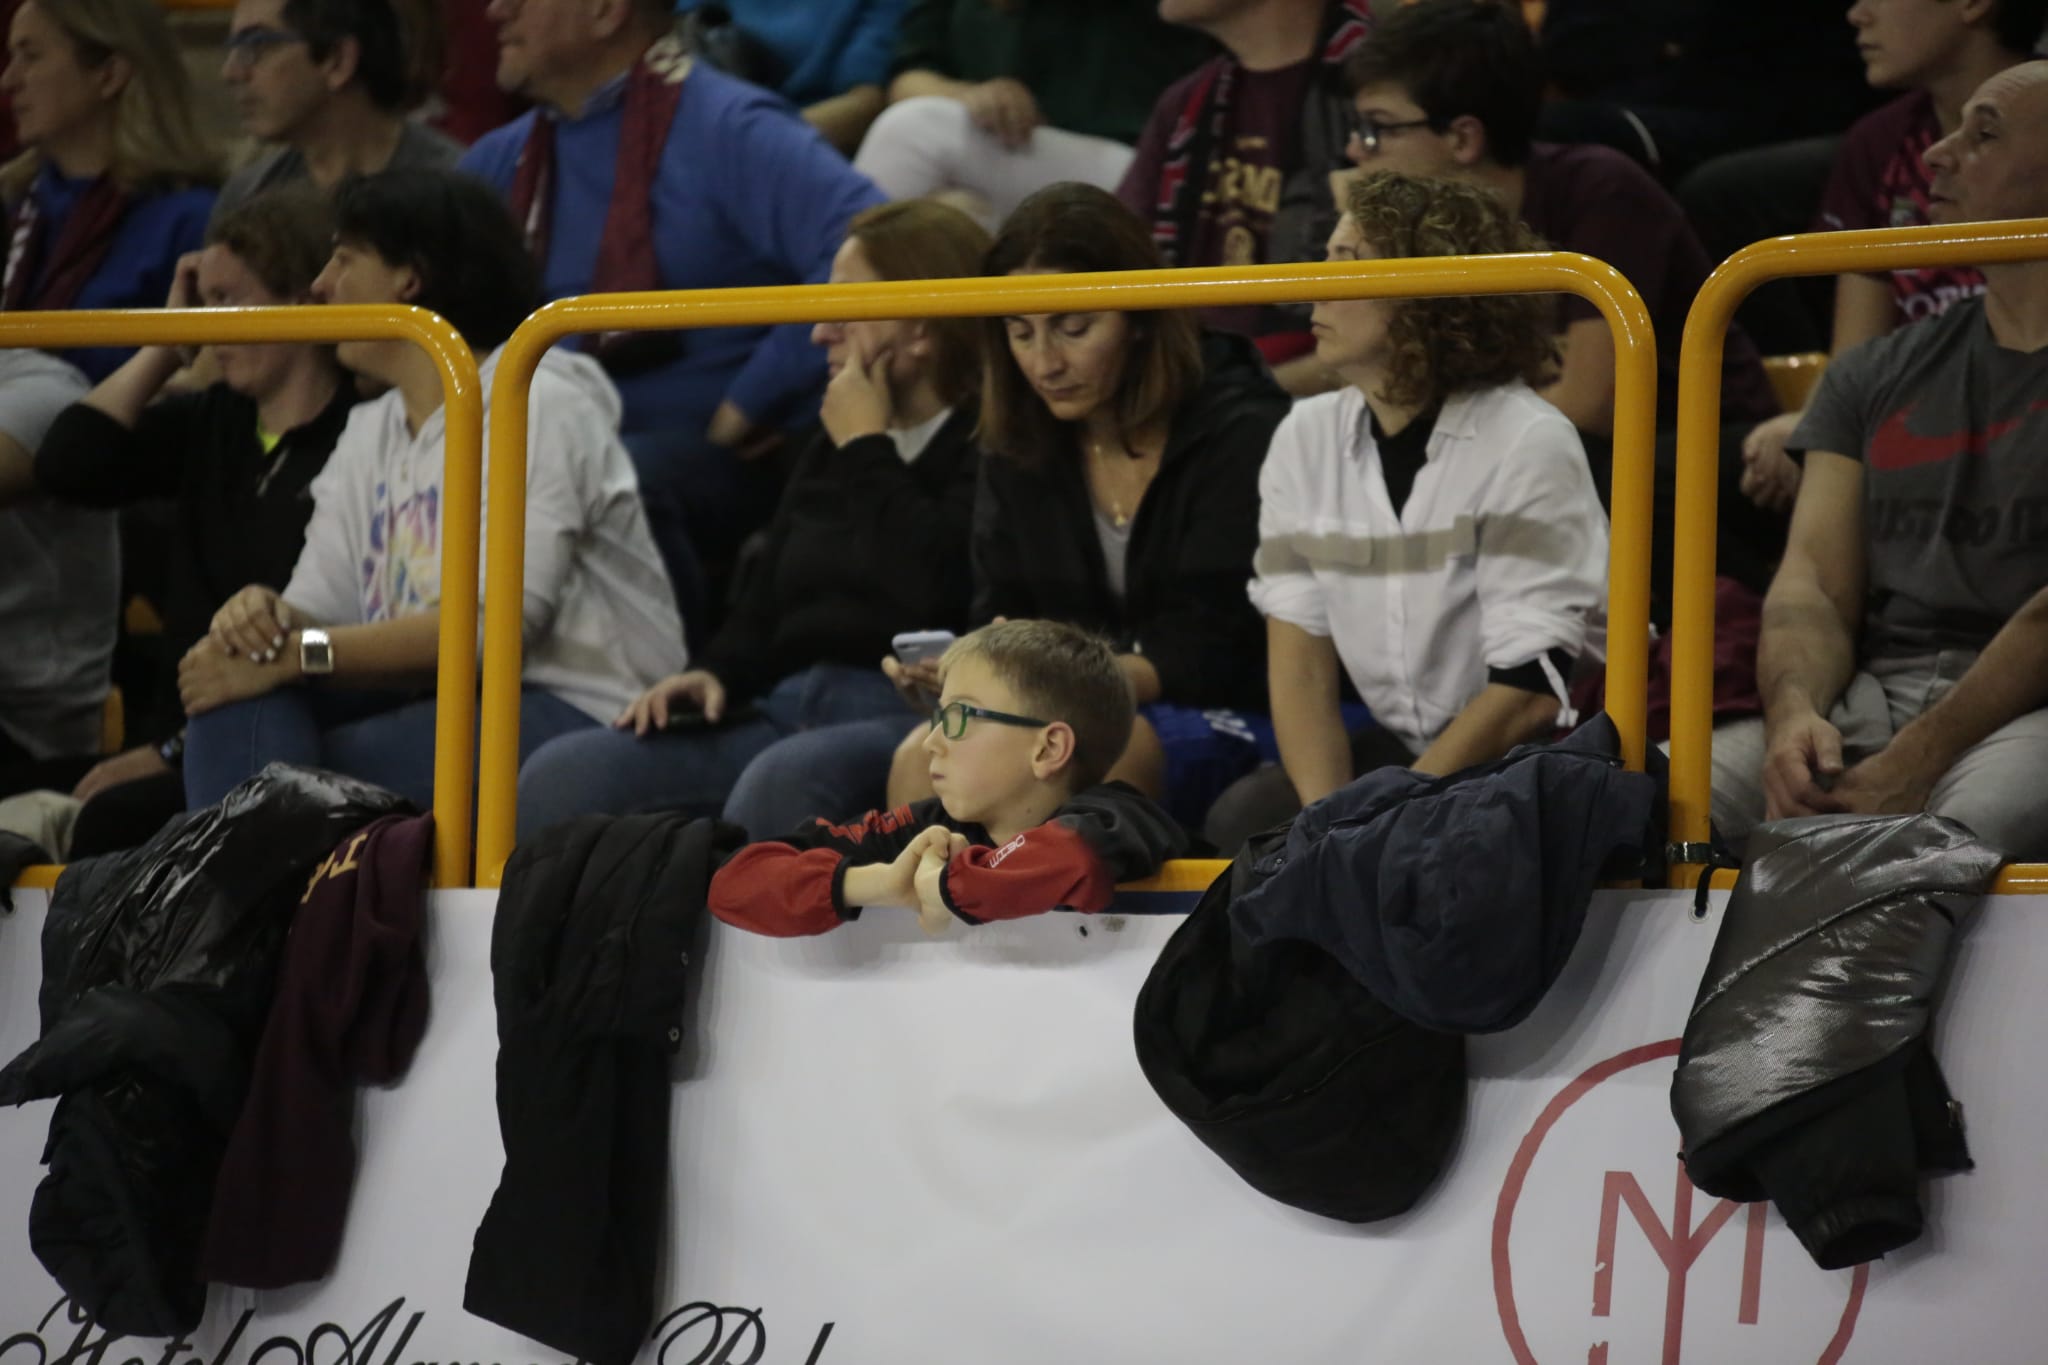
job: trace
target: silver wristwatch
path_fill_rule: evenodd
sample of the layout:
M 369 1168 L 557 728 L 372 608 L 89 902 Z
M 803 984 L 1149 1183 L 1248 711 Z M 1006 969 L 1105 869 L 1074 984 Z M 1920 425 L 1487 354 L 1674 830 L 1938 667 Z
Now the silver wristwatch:
M 299 656 L 301 673 L 307 676 L 332 674 L 334 665 L 331 641 L 326 631 L 315 628 L 305 628 L 299 632 Z

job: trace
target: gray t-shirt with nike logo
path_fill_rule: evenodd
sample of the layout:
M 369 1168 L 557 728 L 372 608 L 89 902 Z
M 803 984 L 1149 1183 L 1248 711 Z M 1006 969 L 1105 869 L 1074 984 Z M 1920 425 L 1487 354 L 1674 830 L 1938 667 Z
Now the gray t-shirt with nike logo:
M 1788 446 L 1796 452 L 1820 450 L 1860 459 L 1864 465 L 1864 528 L 1868 580 L 1862 658 L 1923 656 L 1942 650 L 1980 650 L 2048 580 L 2048 348 L 2028 354 L 2002 348 L 1994 341 L 1979 298 L 1854 348 L 1831 363 Z

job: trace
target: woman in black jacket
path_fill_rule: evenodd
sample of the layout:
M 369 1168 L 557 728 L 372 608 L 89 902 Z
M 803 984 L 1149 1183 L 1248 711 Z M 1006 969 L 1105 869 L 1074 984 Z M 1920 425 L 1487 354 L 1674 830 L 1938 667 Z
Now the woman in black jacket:
M 797 732 L 881 715 L 902 718 L 902 701 L 874 665 L 900 631 L 963 627 L 967 615 L 966 542 L 978 457 L 974 436 L 981 362 L 978 323 L 926 320 L 819 324 L 812 339 L 827 350 L 829 373 L 820 434 L 794 472 L 728 618 L 691 669 L 654 685 L 607 728 L 565 735 L 535 750 L 520 772 L 518 827 L 522 836 L 577 814 L 678 808 L 715 814 L 748 762 L 778 740 Z M 832 269 L 834 284 L 948 277 L 974 274 L 989 238 L 965 213 L 930 201 L 907 201 L 871 209 L 854 219 Z
M 1133 784 L 1191 823 L 1224 786 L 1256 765 L 1265 709 L 1265 633 L 1246 591 L 1258 538 L 1258 475 L 1270 438 L 1289 404 L 1248 342 L 1201 331 L 1192 314 L 1093 312 L 988 319 L 981 431 L 985 450 L 973 512 L 974 621 L 1031 616 L 1080 624 L 1112 641 L 1141 708 L 1130 746 L 1110 776 Z M 892 807 L 931 795 L 922 726 L 906 736 L 880 719 L 786 742 L 748 770 L 725 814 L 760 835 L 774 835 L 814 816 L 840 817 L 887 802 Z M 1004 224 L 984 263 L 984 275 L 1072 273 L 1158 268 L 1161 260 L 1144 224 L 1105 191 L 1070 182 L 1035 193 Z M 890 659 L 883 667 L 908 695 L 938 692 L 935 664 L 905 667 Z
M 984 461 L 974 517 L 975 619 L 1042 617 L 1082 624 L 1113 641 L 1140 706 L 1140 723 L 1116 775 L 1164 799 L 1182 818 L 1195 818 L 1220 788 L 1219 769 L 1252 763 L 1244 725 L 1208 713 L 1266 711 L 1264 631 L 1245 589 L 1258 539 L 1258 476 L 1271 436 L 1289 404 L 1248 341 L 1218 333 L 1204 334 L 1190 312 L 1096 312 L 991 319 L 983 415 Z M 1109 193 L 1068 183 L 1032 195 L 1005 223 L 986 261 L 987 275 L 1074 273 L 1158 268 L 1158 254 L 1145 226 Z

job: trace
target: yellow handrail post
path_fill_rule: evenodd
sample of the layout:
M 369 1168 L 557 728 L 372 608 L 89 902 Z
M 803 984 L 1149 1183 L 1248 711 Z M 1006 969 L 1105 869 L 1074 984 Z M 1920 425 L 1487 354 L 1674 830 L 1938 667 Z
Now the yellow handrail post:
M 497 887 L 514 842 L 522 661 L 524 541 L 525 537 L 529 398 L 534 375 L 546 351 L 567 331 L 556 331 L 547 321 L 562 304 L 544 306 L 516 330 L 499 353 L 490 395 L 489 538 L 485 550 L 483 676 L 479 758 L 477 885 Z
M 2048 218 L 1968 225 L 1863 230 L 1786 236 L 1755 243 L 1734 254 L 1712 273 L 1693 302 L 1682 337 L 1677 415 L 1676 521 L 1674 539 L 1670 786 L 1670 839 L 1680 845 L 1702 846 L 1710 837 L 1715 548 L 1720 382 L 1725 334 L 1737 306 L 1760 283 L 1784 277 L 1889 271 L 1896 268 L 1995 264 L 2048 258 Z M 1701 871 L 1698 861 L 1673 861 L 1669 870 L 1672 887 L 1693 887 Z M 2016 887 L 2041 880 L 2017 869 L 2005 879 Z
M 1644 756 L 1655 362 L 1653 333 L 1646 306 L 1621 273 L 1604 263 L 1575 253 L 1548 253 L 1049 276 L 619 294 L 563 299 L 540 310 L 524 323 L 500 356 L 491 396 L 489 544 L 486 551 L 484 671 L 477 847 L 477 884 L 496 887 L 515 835 L 526 438 L 530 382 L 541 355 L 561 338 L 582 333 L 906 318 L 995 316 L 1083 310 L 1134 311 L 1362 298 L 1565 292 L 1592 300 L 1610 322 L 1617 355 L 1608 703 L 1622 733 L 1629 765 L 1640 769 Z
M 1605 708 L 1620 733 L 1626 767 L 1642 772 L 1646 761 L 1648 713 L 1648 668 L 1654 510 L 1654 458 L 1657 375 L 1654 328 L 1644 302 L 1619 272 L 1609 267 L 1598 302 L 1615 339 L 1615 398 L 1610 483 L 1610 555 Z
M 331 305 L 260 308 L 0 312 L 0 348 L 275 343 L 330 343 L 369 340 L 403 340 L 420 346 L 434 361 L 442 379 L 447 436 L 441 521 L 442 592 L 437 673 L 438 708 L 435 747 L 435 885 L 460 886 L 468 880 L 476 706 L 477 565 L 481 518 L 482 398 L 477 366 L 467 343 L 443 317 L 412 306 Z

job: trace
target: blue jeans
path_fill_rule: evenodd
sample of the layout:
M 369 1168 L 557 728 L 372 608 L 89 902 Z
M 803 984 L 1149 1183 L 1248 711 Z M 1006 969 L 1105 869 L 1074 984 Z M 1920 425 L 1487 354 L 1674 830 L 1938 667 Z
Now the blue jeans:
M 220 708 L 189 720 L 183 773 L 188 810 L 210 806 L 273 760 L 326 769 L 371 782 L 406 797 L 424 810 L 432 805 L 437 702 L 393 693 L 352 692 L 293 686 Z M 521 695 L 520 750 L 522 760 L 549 739 L 598 725 L 591 717 L 548 691 L 526 686 Z
M 739 777 L 724 808 L 724 818 L 745 828 L 753 839 L 767 839 L 791 832 L 814 818 L 845 819 L 884 805 L 890 765 L 896 748 L 920 721 L 899 707 L 893 714 L 798 734 L 779 741 L 762 751 Z
M 573 733 L 547 744 L 522 765 L 519 782 L 518 833 L 521 838 L 575 815 L 594 812 L 620 815 L 662 808 L 716 816 L 751 761 L 786 737 L 834 731 L 848 722 L 886 715 L 900 737 L 915 722 L 891 684 L 877 669 L 827 664 L 789 675 L 755 703 L 752 716 L 713 728 L 638 737 L 630 731 L 601 728 Z

